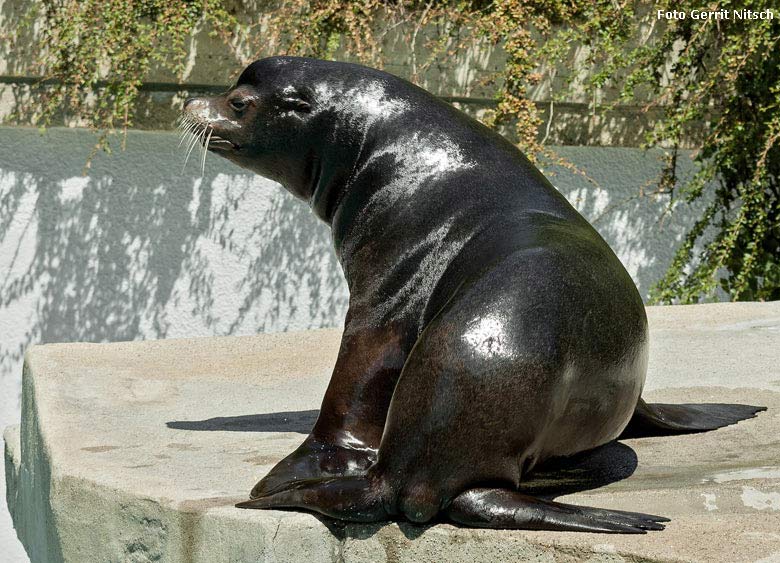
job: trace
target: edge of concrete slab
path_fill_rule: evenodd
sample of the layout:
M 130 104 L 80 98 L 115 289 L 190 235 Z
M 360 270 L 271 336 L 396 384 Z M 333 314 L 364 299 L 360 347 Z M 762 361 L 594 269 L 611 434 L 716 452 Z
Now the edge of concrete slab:
M 10 512 L 12 519 L 16 520 L 16 513 L 18 506 L 18 497 L 20 485 L 19 480 L 21 468 L 20 449 L 21 451 L 20 438 L 20 427 L 18 424 L 6 427 L 3 432 L 4 448 L 6 495 L 6 502 Z
M 264 385 L 304 380 L 313 373 L 325 381 L 338 339 L 336 330 L 301 334 L 102 345 L 59 345 L 35 347 L 27 353 L 23 387 L 23 421 L 4 432 L 7 480 L 7 499 L 17 531 L 32 561 L 188 561 L 526 561 L 656 561 L 697 560 L 689 549 L 678 557 L 662 543 L 725 541 L 717 552 L 739 562 L 780 556 L 780 531 L 774 540 L 769 530 L 780 529 L 780 478 L 771 472 L 759 473 L 772 460 L 755 458 L 760 467 L 725 464 L 733 473 L 713 477 L 710 481 L 725 480 L 720 512 L 703 513 L 697 521 L 677 517 L 673 529 L 638 539 L 605 535 L 462 529 L 450 525 L 416 526 L 411 524 L 343 525 L 298 512 L 235 510 L 239 489 L 226 494 L 188 500 L 175 493 L 146 495 L 131 483 L 108 484 L 93 473 L 71 471 L 71 467 L 57 462 L 63 446 L 55 441 L 58 434 L 44 430 L 58 414 L 54 408 L 72 378 L 95 383 L 94 396 L 68 399 L 88 409 L 111 389 L 100 382 L 136 378 L 142 385 L 132 387 L 145 402 L 158 401 L 170 388 L 159 383 L 179 370 L 197 372 L 198 385 L 218 385 L 211 371 L 221 369 L 223 385 L 244 385 L 257 374 L 224 361 L 238 349 L 249 356 L 248 363 L 256 367 L 258 357 L 274 358 Z M 686 506 L 710 502 L 704 495 L 716 485 L 686 490 L 688 480 L 663 492 L 652 502 L 641 487 L 649 479 L 672 479 L 672 468 L 662 466 L 665 454 L 693 446 L 727 458 L 742 447 L 761 452 L 767 441 L 753 421 L 713 434 L 632 442 L 650 468 L 629 478 L 630 486 L 606 488 L 566 497 L 563 501 L 617 508 L 651 511 L 678 495 Z M 665 320 L 663 330 L 673 330 L 672 340 L 703 323 L 709 333 L 714 323 L 729 330 L 766 335 L 764 319 L 772 320 L 771 337 L 780 343 L 780 309 L 774 306 L 755 311 L 723 316 L 723 309 L 710 309 L 709 317 L 700 310 L 686 310 L 679 326 Z M 696 400 L 772 401 L 773 411 L 780 410 L 780 389 L 747 389 L 749 382 L 734 389 L 707 386 L 685 392 L 669 387 L 654 392 L 657 401 L 695 396 Z M 132 367 L 139 350 L 158 353 L 166 359 L 158 371 L 149 371 L 154 362 Z M 777 425 L 780 420 L 776 411 L 758 420 L 764 425 Z M 752 510 L 740 497 L 748 489 L 755 492 Z M 212 354 L 193 355 L 192 349 L 210 348 Z M 750 488 L 740 484 L 750 473 Z M 723 530 L 734 530 L 734 537 L 724 537 Z M 751 542 L 761 545 L 742 552 Z M 652 312 L 661 317 L 674 311 Z M 73 371 L 84 364 L 85 374 Z M 651 540 L 661 547 L 648 549 Z M 711 556 L 703 551 L 701 561 Z M 693 482 L 701 483 L 697 472 Z

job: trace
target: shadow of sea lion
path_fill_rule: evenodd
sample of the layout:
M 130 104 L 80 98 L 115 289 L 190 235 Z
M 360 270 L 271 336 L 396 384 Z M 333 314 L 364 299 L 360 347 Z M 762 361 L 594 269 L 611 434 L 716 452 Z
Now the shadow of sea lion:
M 567 458 L 555 458 L 548 460 L 533 470 L 521 483 L 519 489 L 523 493 L 552 500 L 556 497 L 597 488 L 625 479 L 633 474 L 638 464 L 638 459 L 635 451 L 624 443 L 613 441 L 597 448 Z
M 293 432 L 308 435 L 313 427 L 320 410 L 307 410 L 305 411 L 293 411 L 224 417 L 216 417 L 204 420 L 186 421 L 171 421 L 166 423 L 167 427 L 172 429 L 196 431 L 261 432 Z

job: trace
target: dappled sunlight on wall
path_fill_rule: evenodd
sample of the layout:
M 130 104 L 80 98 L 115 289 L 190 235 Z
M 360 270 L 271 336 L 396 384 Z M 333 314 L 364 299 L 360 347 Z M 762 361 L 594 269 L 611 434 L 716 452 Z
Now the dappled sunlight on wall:
M 17 370 L 25 347 L 34 342 L 101 341 L 230 334 L 340 326 L 347 305 L 347 291 L 331 248 L 328 230 L 301 204 L 272 182 L 247 173 L 210 155 L 203 178 L 195 164 L 180 174 L 183 153 L 176 148 L 176 135 L 165 133 L 129 133 L 127 151 L 97 156 L 87 176 L 80 176 L 93 139 L 85 131 L 51 130 L 45 137 L 30 129 L 3 129 L 4 146 L 12 149 L 2 160 L 0 172 L 0 363 L 4 378 Z

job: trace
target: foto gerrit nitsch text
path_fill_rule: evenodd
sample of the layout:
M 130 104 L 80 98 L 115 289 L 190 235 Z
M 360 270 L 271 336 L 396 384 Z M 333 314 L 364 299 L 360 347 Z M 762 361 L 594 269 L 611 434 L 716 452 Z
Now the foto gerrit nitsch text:
M 770 20 L 774 19 L 775 15 L 774 11 L 770 9 L 763 10 L 735 9 L 719 9 L 715 10 L 699 9 L 693 9 L 688 11 L 674 10 L 663 10 L 659 9 L 657 12 L 657 19 L 672 20 L 682 20 L 686 19 L 701 20 L 747 21 L 754 20 Z

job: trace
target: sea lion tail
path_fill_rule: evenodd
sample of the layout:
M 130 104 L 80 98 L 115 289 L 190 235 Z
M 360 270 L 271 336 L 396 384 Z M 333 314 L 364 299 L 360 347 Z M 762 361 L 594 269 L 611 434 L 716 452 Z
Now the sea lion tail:
M 755 417 L 757 413 L 766 410 L 767 407 L 738 404 L 705 403 L 697 404 L 665 404 L 655 403 L 649 404 L 640 398 L 632 418 L 618 439 L 671 435 L 703 432 L 734 424 L 742 420 Z

